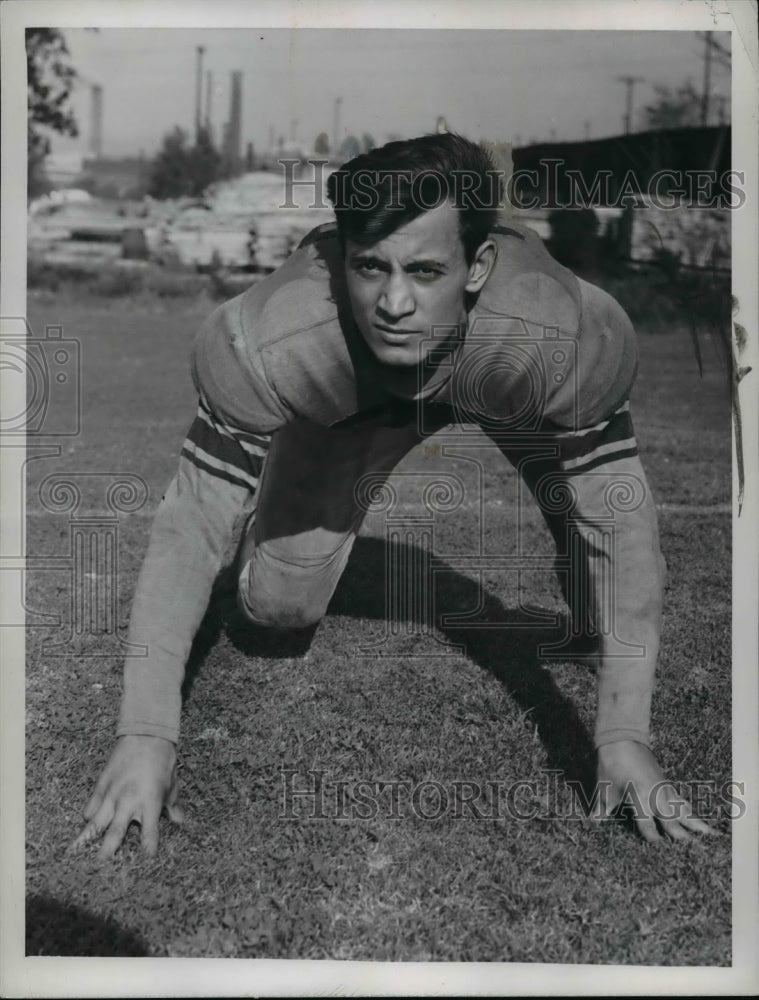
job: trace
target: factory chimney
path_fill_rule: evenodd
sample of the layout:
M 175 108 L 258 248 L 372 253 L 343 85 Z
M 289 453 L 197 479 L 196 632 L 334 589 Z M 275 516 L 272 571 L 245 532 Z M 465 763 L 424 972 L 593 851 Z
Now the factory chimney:
M 213 82 L 213 75 L 211 70 L 208 70 L 206 74 L 206 96 L 205 119 L 205 127 L 210 137 L 212 122 L 212 104 Z
M 93 158 L 97 160 L 101 159 L 103 154 L 103 131 L 102 127 L 103 119 L 103 87 L 94 83 L 91 88 L 91 120 L 90 151 Z
M 230 116 L 225 136 L 225 158 L 232 171 L 239 169 L 241 158 L 242 79 L 242 71 L 232 71 L 231 79 Z
M 195 136 L 196 142 L 198 141 L 201 125 L 202 82 L 203 72 L 203 62 L 204 46 L 198 46 L 196 50 L 197 61 L 196 66 L 196 90 L 195 113 Z

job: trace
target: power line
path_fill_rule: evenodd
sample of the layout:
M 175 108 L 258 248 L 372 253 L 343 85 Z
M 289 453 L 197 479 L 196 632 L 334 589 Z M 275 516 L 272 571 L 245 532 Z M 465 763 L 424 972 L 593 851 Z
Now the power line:
M 645 82 L 645 78 L 632 76 L 618 76 L 617 80 L 626 84 L 627 91 L 626 94 L 626 111 L 624 119 L 624 130 L 625 134 L 629 134 L 632 129 L 633 93 L 635 84 L 639 82 Z
M 706 126 L 708 122 L 709 110 L 711 63 L 712 50 L 711 41 L 711 31 L 706 31 L 704 37 L 704 70 L 703 85 L 701 105 L 701 125 Z
M 725 68 L 730 68 L 732 64 L 732 58 L 730 49 L 721 44 L 718 40 L 714 38 L 714 33 L 710 31 L 704 33 L 706 38 L 706 45 L 714 55 L 715 63 Z

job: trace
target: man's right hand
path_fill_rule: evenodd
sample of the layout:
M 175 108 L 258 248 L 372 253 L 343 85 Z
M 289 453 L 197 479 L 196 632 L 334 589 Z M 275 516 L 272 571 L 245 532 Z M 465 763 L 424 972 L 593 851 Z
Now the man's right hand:
M 178 824 L 183 821 L 183 813 L 177 802 L 176 751 L 174 743 L 160 737 L 137 735 L 120 736 L 112 754 L 101 774 L 84 812 L 84 817 L 88 822 L 71 847 L 78 847 L 104 836 L 99 853 L 100 860 L 112 857 L 123 841 L 130 823 L 136 820 L 141 826 L 141 840 L 143 849 L 150 855 L 157 853 L 159 817 L 164 806 L 170 819 Z

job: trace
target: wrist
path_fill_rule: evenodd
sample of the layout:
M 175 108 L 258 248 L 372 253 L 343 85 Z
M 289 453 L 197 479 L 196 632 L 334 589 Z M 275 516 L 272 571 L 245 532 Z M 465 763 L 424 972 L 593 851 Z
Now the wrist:
M 126 719 L 122 717 L 116 729 L 117 738 L 128 736 L 142 736 L 163 739 L 176 745 L 178 743 L 179 733 L 178 727 L 155 722 L 150 722 Z
M 597 758 L 600 763 L 620 757 L 628 755 L 631 751 L 636 751 L 642 748 L 647 751 L 651 752 L 651 748 L 650 743 L 637 739 L 622 739 L 611 742 L 602 744 L 596 748 L 596 752 Z
M 597 730 L 594 743 L 597 753 L 605 747 L 623 743 L 636 743 L 651 749 L 651 739 L 649 729 L 637 726 L 620 728 Z

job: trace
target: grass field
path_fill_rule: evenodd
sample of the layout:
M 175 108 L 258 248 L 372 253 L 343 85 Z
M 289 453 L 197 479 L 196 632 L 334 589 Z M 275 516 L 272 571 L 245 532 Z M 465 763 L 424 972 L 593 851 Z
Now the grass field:
M 118 626 L 123 630 L 153 511 L 169 479 L 195 404 L 187 367 L 189 340 L 212 303 L 203 298 L 163 299 L 153 295 L 107 300 L 65 287 L 31 293 L 28 318 L 38 335 L 51 323 L 81 343 L 83 427 L 80 436 L 63 440 L 61 456 L 28 462 L 28 552 L 49 562 L 28 576 L 29 611 L 60 615 L 63 626 L 29 628 L 27 651 L 27 955 L 195 956 L 709 965 L 730 965 L 730 820 L 717 808 L 714 822 L 723 835 L 706 843 L 647 845 L 621 820 L 594 827 L 567 814 L 572 801 L 565 780 L 588 777 L 595 680 L 581 663 L 538 659 L 535 648 L 557 629 L 530 623 L 525 607 L 564 613 L 557 584 L 549 572 L 485 577 L 483 619 L 513 626 L 487 630 L 448 625 L 429 636 L 412 624 L 376 648 L 384 633 L 385 520 L 371 514 L 327 617 L 305 650 L 239 629 L 223 596 L 211 606 L 193 653 L 180 748 L 181 796 L 189 817 L 181 828 L 163 822 L 160 855 L 151 861 L 140 854 L 136 829 L 112 863 L 98 865 L 94 848 L 71 854 L 66 847 L 82 826 L 81 811 L 112 745 L 123 663 L 114 634 L 65 637 L 72 610 L 71 518 L 104 513 L 108 476 L 129 473 L 146 481 L 150 497 L 142 509 L 118 515 Z M 680 781 L 730 779 L 730 425 L 725 373 L 705 342 L 705 375 L 699 377 L 687 331 L 640 332 L 642 365 L 633 403 L 641 454 L 659 507 L 662 544 L 670 572 L 653 725 L 658 755 L 668 774 Z M 467 500 L 455 516 L 440 514 L 434 525 L 439 560 L 475 551 L 481 529 L 487 552 L 514 550 L 515 475 L 494 449 L 478 450 L 486 490 L 481 510 L 474 464 L 443 456 L 432 440 L 406 460 L 406 470 L 455 471 L 467 484 Z M 287 818 L 287 781 L 306 788 L 313 771 L 322 770 L 329 795 L 337 782 L 389 781 L 427 790 L 411 809 L 404 798 L 394 819 L 388 801 L 370 818 L 343 818 L 330 798 L 323 819 L 305 816 L 302 798 Z M 435 820 L 435 794 L 473 782 L 511 783 L 526 780 L 513 804 L 534 819 L 451 808 Z M 473 609 L 481 590 L 476 579 L 452 569 L 437 574 L 436 613 Z M 85 496 L 79 512 L 52 513 L 39 502 L 38 485 L 53 472 L 79 481 Z M 526 520 L 526 550 L 550 555 L 552 546 L 535 510 Z M 418 499 L 409 485 L 401 500 L 418 513 Z

